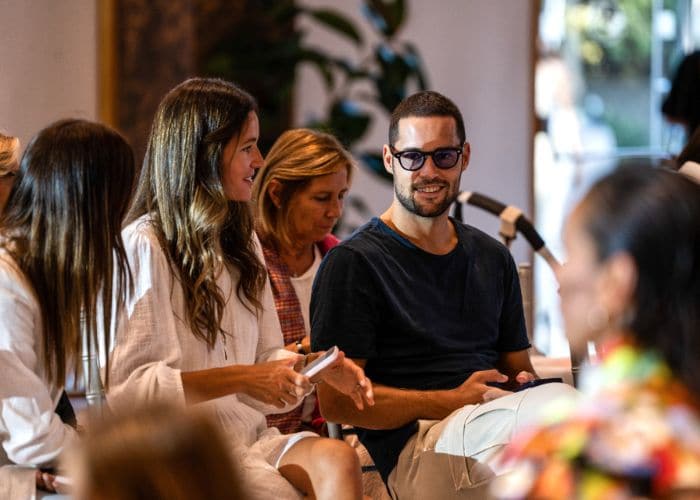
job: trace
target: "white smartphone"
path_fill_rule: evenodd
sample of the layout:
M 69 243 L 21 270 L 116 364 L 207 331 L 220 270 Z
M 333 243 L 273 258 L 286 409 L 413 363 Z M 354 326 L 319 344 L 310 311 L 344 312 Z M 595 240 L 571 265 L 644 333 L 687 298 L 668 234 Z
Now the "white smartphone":
M 55 475 L 54 478 L 55 482 L 64 486 L 68 487 L 72 487 L 74 484 L 72 478 L 66 476 L 60 475 Z
M 339 350 L 337 346 L 333 346 L 332 348 L 327 350 L 324 354 L 313 361 L 301 369 L 300 373 L 308 377 L 312 377 L 335 361 L 339 354 Z

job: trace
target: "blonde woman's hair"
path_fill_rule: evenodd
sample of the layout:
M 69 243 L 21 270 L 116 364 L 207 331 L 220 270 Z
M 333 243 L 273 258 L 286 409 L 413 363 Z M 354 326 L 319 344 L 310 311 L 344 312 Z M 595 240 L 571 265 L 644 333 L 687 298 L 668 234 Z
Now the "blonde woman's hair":
M 350 183 L 355 162 L 350 154 L 333 135 L 313 130 L 300 128 L 286 131 L 276 140 L 265 159 L 264 165 L 256 175 L 253 190 L 253 198 L 256 204 L 257 227 L 260 237 L 277 245 L 291 246 L 289 203 L 295 193 L 305 188 L 314 178 L 334 173 L 345 168 Z M 270 196 L 269 188 L 272 181 L 278 181 L 282 186 L 280 197 L 281 205 L 277 207 Z
M 11 172 L 17 170 L 18 166 L 19 145 L 19 141 L 16 137 L 8 136 L 0 133 L 0 178 Z

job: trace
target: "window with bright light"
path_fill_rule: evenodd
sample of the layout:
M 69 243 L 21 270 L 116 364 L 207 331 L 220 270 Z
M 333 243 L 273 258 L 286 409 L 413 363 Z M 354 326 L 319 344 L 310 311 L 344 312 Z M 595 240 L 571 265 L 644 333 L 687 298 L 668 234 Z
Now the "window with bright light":
M 570 208 L 596 179 L 625 162 L 656 163 L 679 151 L 685 140 L 683 127 L 666 122 L 661 113 L 661 104 L 670 87 L 670 81 L 683 55 L 700 46 L 700 0 L 542 0 L 538 26 L 538 57 L 535 70 L 535 110 L 538 125 L 534 142 L 535 224 L 553 254 L 561 261 L 566 260 L 561 243 L 562 224 Z M 542 259 L 535 261 L 534 279 L 535 299 L 535 346 L 551 356 L 567 356 L 568 349 L 560 313 L 556 279 Z

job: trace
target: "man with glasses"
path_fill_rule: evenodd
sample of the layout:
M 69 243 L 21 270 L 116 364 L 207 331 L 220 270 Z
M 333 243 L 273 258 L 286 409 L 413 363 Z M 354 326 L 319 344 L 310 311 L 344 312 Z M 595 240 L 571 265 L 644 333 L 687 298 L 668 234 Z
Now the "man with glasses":
M 322 384 L 318 388 L 322 411 L 330 421 L 354 424 L 394 498 L 482 498 L 493 474 L 498 472 L 498 455 L 517 426 L 526 423 L 561 384 L 553 384 L 515 393 L 508 392 L 535 378 L 529 355 L 517 270 L 508 250 L 488 235 L 448 217 L 449 208 L 458 194 L 461 176 L 469 164 L 470 146 L 466 141 L 462 115 L 452 101 L 436 92 L 424 91 L 406 98 L 392 113 L 388 144 L 383 147 L 384 166 L 394 179 L 394 199 L 388 210 L 362 227 L 348 239 L 328 253 L 317 274 L 311 305 L 313 350 L 326 349 L 336 344 L 366 371 L 375 387 L 375 406 L 357 411 L 351 400 Z

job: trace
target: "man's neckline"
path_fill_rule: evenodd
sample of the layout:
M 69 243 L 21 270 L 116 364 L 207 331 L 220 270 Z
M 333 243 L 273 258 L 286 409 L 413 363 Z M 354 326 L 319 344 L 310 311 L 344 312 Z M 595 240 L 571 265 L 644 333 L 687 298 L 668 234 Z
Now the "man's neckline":
M 394 233 L 399 237 L 409 243 L 416 248 L 427 254 L 439 257 L 449 255 L 456 249 L 459 244 L 459 238 L 457 233 L 457 229 L 454 225 L 454 223 L 450 218 L 450 222 L 454 230 L 454 244 L 449 247 L 446 251 L 434 251 L 424 245 L 420 244 L 420 242 L 401 231 L 390 218 L 386 218 L 380 216 L 376 219 L 389 230 Z

